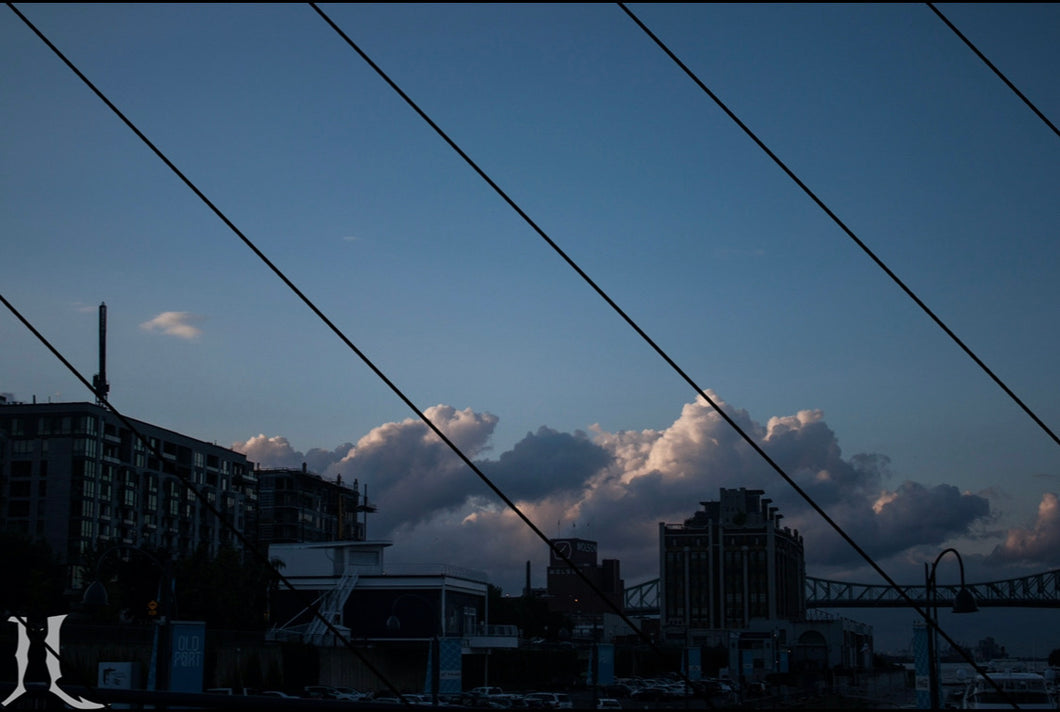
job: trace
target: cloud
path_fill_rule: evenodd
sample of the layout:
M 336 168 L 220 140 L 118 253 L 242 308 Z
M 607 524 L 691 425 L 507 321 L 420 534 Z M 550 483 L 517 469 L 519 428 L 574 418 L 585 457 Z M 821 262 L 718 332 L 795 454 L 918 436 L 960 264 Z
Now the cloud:
M 495 459 L 479 459 L 480 467 L 547 536 L 575 535 L 600 541 L 600 558 L 619 558 L 625 578 L 632 584 L 658 575 L 658 524 L 683 522 L 697 510 L 701 501 L 716 499 L 721 487 L 762 488 L 784 516 L 783 524 L 798 529 L 804 538 L 808 563 L 817 569 L 858 565 L 861 559 L 702 398 L 684 405 L 679 416 L 667 428 L 607 432 L 595 425 L 587 432 L 564 433 L 542 426 Z M 395 540 L 387 558 L 394 561 L 437 561 L 490 571 L 494 581 L 509 589 L 522 587 L 523 565 L 529 558 L 542 572 L 548 557 L 545 545 L 418 419 L 382 424 L 350 445 L 300 454 L 282 437 L 257 436 L 236 447 L 264 465 L 298 466 L 316 452 L 319 473 L 367 484 L 378 511 L 368 519 L 370 536 Z M 890 459 L 878 453 L 845 457 L 821 410 L 806 410 L 756 423 L 746 411 L 716 401 L 819 505 L 874 557 L 894 556 L 923 545 L 937 545 L 955 537 L 970 535 L 991 513 L 988 498 L 945 485 L 928 486 L 907 480 L 889 488 Z M 498 417 L 438 404 L 426 413 L 472 459 L 486 451 Z
M 956 487 L 944 484 L 929 488 L 916 482 L 905 481 L 894 491 L 884 490 L 873 503 L 872 511 L 875 516 L 859 519 L 851 518 L 846 523 L 846 530 L 871 554 L 881 557 L 890 556 L 915 546 L 940 544 L 955 536 L 968 535 L 973 524 L 988 517 L 990 511 L 988 499 L 975 494 L 959 491 Z
M 362 438 L 339 459 L 320 472 L 331 479 L 340 474 L 346 482 L 356 478 L 371 487 L 371 499 L 379 505 L 379 511 L 372 519 L 376 531 L 389 531 L 397 527 L 413 525 L 461 506 L 471 497 L 486 497 L 490 492 L 454 453 L 421 420 L 409 418 L 401 422 L 388 423 L 375 428 Z M 484 450 L 497 422 L 497 417 L 487 413 L 475 413 L 470 409 L 458 410 L 446 404 L 426 409 L 425 414 L 466 455 L 473 457 Z
M 1060 501 L 1056 493 L 1046 492 L 1039 503 L 1036 520 L 1032 528 L 1013 528 L 1008 531 L 1004 542 L 996 547 L 990 557 L 1003 561 L 1017 561 L 1054 566 L 1060 563 Z
M 164 334 L 184 339 L 193 340 L 198 338 L 203 332 L 193 324 L 203 321 L 204 317 L 188 312 L 174 312 L 170 311 L 161 313 L 152 319 L 140 324 L 140 328 L 146 331 L 160 331 Z
M 534 499 L 570 489 L 580 489 L 592 475 L 611 462 L 611 455 L 602 447 L 592 443 L 582 431 L 574 434 L 562 433 L 543 426 L 535 433 L 529 433 L 510 450 L 502 454 L 499 460 L 481 463 L 482 470 L 512 499 Z
M 231 445 L 231 449 L 246 455 L 248 460 L 266 468 L 300 468 L 303 462 L 309 471 L 316 473 L 323 473 L 347 456 L 354 446 L 348 442 L 338 446 L 332 450 L 314 448 L 304 453 L 293 448 L 285 437 L 281 436 L 266 437 L 263 433 L 243 441 L 237 441 Z

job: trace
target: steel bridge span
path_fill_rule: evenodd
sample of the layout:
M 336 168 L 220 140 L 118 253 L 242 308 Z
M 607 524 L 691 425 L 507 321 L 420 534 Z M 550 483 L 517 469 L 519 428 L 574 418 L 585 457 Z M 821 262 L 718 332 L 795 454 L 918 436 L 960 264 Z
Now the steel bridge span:
M 938 584 L 934 603 L 926 601 L 926 587 L 922 584 L 893 587 L 887 585 L 854 583 L 806 577 L 806 608 L 890 608 L 909 607 L 899 591 L 905 592 L 918 606 L 949 606 L 960 588 L 959 584 L 946 585 Z M 1060 608 L 1060 568 L 1012 579 L 966 584 L 980 607 L 1013 607 Z M 659 579 L 654 579 L 626 589 L 624 599 L 627 615 L 658 615 Z

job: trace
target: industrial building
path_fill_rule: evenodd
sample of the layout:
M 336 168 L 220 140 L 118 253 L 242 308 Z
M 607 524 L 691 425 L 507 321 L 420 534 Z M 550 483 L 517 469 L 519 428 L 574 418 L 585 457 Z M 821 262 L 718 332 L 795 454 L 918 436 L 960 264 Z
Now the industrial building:
M 855 668 L 870 665 L 872 653 L 872 627 L 846 618 L 823 615 L 807 616 L 805 601 L 805 570 L 803 540 L 798 531 L 780 525 L 783 516 L 761 489 L 721 489 L 717 501 L 700 502 L 702 508 L 681 524 L 659 523 L 660 570 L 659 591 L 661 633 L 665 643 L 685 647 L 695 659 L 722 661 L 736 679 L 761 680 L 769 673 L 818 672 L 840 666 Z
M 802 539 L 797 532 L 780 525 L 781 515 L 761 490 L 721 488 L 719 500 L 700 503 L 703 508 L 680 525 L 659 523 L 660 568 L 660 611 L 663 628 L 698 629 L 741 629 L 749 627 L 752 620 L 801 619 L 805 617 L 805 568 Z
M 547 573 L 547 584 L 546 599 L 550 610 L 574 615 L 592 615 L 612 612 L 614 606 L 621 610 L 624 597 L 624 586 L 620 573 L 620 562 L 615 559 L 605 559 L 598 564 L 597 552 L 598 542 L 577 538 L 551 540 L 555 549 L 550 549 L 550 558 Z M 568 557 L 582 574 L 604 594 L 604 600 L 600 598 L 580 576 L 556 553 L 556 548 Z

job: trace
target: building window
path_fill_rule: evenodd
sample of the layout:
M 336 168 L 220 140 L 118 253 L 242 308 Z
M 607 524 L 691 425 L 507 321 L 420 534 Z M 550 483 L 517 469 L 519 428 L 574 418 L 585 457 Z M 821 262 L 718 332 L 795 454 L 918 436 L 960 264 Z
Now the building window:
M 93 439 L 81 438 L 74 439 L 73 452 L 74 456 L 82 456 L 90 458 L 96 457 L 97 453 L 97 441 Z
M 79 469 L 82 476 L 86 479 L 95 479 L 98 475 L 99 471 L 97 462 L 93 461 L 89 461 L 81 461 L 80 465 L 75 465 L 75 473 Z

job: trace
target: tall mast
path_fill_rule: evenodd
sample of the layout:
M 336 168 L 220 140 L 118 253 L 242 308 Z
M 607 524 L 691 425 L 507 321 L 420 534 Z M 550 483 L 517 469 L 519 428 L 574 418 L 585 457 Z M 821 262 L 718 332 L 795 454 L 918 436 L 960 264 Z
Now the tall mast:
M 97 405 L 102 405 L 109 392 L 109 387 L 106 376 L 106 319 L 107 309 L 105 303 L 101 303 L 99 307 L 99 371 L 93 378 L 93 388 L 96 394 L 96 401 Z

